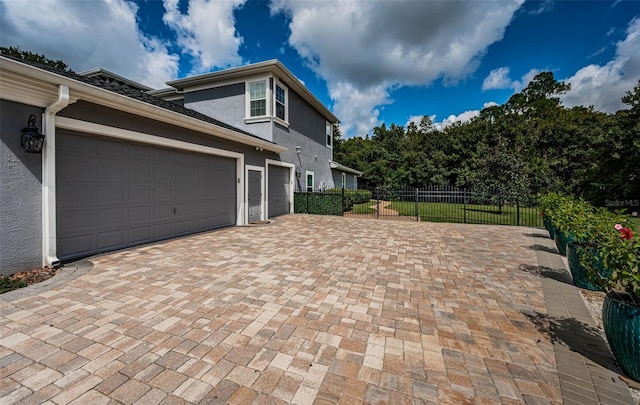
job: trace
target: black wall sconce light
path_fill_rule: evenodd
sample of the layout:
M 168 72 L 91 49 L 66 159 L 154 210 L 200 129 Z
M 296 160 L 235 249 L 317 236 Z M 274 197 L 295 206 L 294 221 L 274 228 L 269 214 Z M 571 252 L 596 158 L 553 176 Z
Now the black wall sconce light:
M 36 122 L 36 116 L 33 114 L 28 117 L 28 126 L 22 129 L 21 134 L 21 142 L 22 146 L 27 153 L 41 153 L 44 145 L 45 135 L 41 134 L 35 124 Z

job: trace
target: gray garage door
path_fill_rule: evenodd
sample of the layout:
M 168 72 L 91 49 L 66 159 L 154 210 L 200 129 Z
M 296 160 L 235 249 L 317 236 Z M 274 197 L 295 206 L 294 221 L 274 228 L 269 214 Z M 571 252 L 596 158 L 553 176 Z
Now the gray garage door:
M 287 167 L 269 165 L 268 170 L 268 216 L 273 217 L 290 213 L 290 169 Z
M 236 224 L 236 163 L 234 159 L 167 149 L 105 138 L 68 133 L 60 131 L 57 136 L 57 193 L 57 248 L 59 259 L 65 260 L 232 225 Z

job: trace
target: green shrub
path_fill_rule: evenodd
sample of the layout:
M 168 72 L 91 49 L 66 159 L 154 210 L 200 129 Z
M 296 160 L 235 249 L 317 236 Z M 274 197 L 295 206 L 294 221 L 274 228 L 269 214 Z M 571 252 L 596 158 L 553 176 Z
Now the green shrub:
M 12 279 L 8 277 L 4 276 L 0 276 L 0 294 L 17 289 L 22 288 L 27 286 L 26 282 L 22 280 Z
M 326 192 L 315 193 L 311 192 L 294 192 L 294 213 L 302 213 L 324 215 L 343 215 L 343 206 L 342 195 L 337 193 Z
M 360 204 L 368 202 L 372 199 L 372 192 L 368 190 L 358 190 L 344 189 L 345 202 L 345 211 L 350 211 L 354 204 Z M 342 195 L 343 189 L 339 188 L 333 188 L 324 191 L 324 193 L 329 193 L 338 194 Z

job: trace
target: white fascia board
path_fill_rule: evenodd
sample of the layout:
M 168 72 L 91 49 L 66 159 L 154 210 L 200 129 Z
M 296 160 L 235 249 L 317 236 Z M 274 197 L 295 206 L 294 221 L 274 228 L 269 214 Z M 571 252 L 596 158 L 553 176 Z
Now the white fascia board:
M 0 57 L 2 76 L 6 75 L 5 71 L 16 73 L 20 78 L 20 82 L 27 82 L 31 79 L 54 85 L 53 89 L 57 89 L 57 85 L 65 85 L 72 90 L 72 102 L 80 99 L 104 106 L 178 126 L 247 145 L 278 153 L 288 151 L 286 147 L 281 146 L 213 124 L 193 118 L 109 91 L 22 63 L 5 58 Z M 57 100 L 57 93 L 53 94 L 49 102 Z

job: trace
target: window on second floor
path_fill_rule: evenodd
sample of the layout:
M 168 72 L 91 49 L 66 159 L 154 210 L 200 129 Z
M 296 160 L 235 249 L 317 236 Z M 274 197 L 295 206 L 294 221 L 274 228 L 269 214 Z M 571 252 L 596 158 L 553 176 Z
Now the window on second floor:
M 288 116 L 287 101 L 288 95 L 287 88 L 278 82 L 275 82 L 275 88 L 274 101 L 275 117 L 285 122 L 289 121 L 288 120 Z
M 289 108 L 289 99 L 288 88 L 275 78 L 265 77 L 246 82 L 246 96 L 245 100 L 246 106 L 246 111 L 245 122 L 252 123 L 270 121 L 275 121 L 284 126 L 289 127 L 289 116 L 288 112 Z
M 332 124 L 327 121 L 326 124 L 326 145 L 327 147 L 332 148 L 333 140 L 333 128 Z
M 267 81 L 265 80 L 258 81 L 249 83 L 249 118 L 267 116 Z

